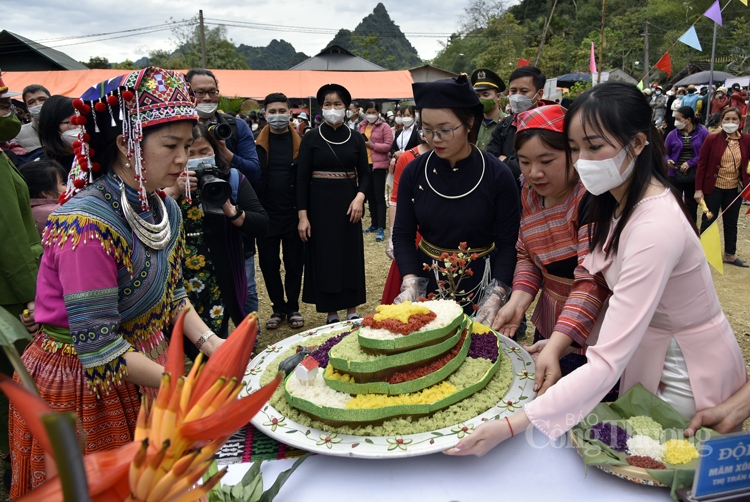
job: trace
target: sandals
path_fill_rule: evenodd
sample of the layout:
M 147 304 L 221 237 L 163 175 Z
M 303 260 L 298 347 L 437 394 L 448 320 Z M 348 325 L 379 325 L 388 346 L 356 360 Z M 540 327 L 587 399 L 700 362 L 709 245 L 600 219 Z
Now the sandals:
M 279 328 L 281 324 L 284 320 L 286 316 L 284 313 L 274 312 L 268 320 L 266 324 L 267 329 L 272 330 Z
M 743 268 L 747 268 L 749 267 L 748 263 L 741 259 L 737 257 L 732 261 L 724 259 L 723 262 L 725 263 L 734 265 Z
M 300 312 L 291 312 L 288 317 L 288 322 L 291 328 L 296 329 L 303 328 L 305 321 Z

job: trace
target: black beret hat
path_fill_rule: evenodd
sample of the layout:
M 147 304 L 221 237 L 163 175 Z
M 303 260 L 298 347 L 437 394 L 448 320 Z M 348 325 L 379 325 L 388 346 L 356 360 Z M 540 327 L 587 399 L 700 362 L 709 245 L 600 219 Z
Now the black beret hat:
M 483 68 L 479 68 L 472 73 L 471 80 L 474 90 L 484 90 L 493 89 L 499 92 L 505 91 L 506 86 L 502 78 L 490 69 Z
M 318 103 L 318 105 L 322 107 L 324 102 L 327 95 L 336 92 L 341 99 L 346 107 L 348 108 L 352 100 L 351 95 L 347 89 L 339 84 L 334 84 L 332 83 L 323 85 L 317 92 L 316 98 Z
M 418 109 L 429 108 L 473 108 L 477 115 L 483 115 L 483 106 L 480 102 L 466 74 L 462 74 L 455 78 L 421 83 L 413 83 L 412 86 L 415 104 Z

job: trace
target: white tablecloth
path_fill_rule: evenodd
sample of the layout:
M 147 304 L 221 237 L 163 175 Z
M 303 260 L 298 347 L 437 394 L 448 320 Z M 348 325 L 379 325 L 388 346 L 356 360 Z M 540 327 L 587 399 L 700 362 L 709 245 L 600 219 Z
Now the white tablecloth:
M 586 475 L 582 460 L 567 440 L 552 443 L 534 428 L 529 434 L 516 437 L 503 443 L 483 457 L 453 457 L 440 454 L 401 459 L 368 460 L 317 455 L 310 457 L 293 473 L 276 498 L 276 502 L 337 502 L 341 501 L 374 502 L 434 502 L 479 502 L 516 500 L 531 501 L 573 501 L 577 502 L 611 500 L 620 502 L 653 500 L 665 502 L 670 500 L 668 489 L 638 485 L 615 477 L 591 467 Z M 292 466 L 294 459 L 263 462 L 264 488 L 270 487 L 278 473 Z M 237 464 L 230 467 L 223 483 L 237 484 L 251 464 Z

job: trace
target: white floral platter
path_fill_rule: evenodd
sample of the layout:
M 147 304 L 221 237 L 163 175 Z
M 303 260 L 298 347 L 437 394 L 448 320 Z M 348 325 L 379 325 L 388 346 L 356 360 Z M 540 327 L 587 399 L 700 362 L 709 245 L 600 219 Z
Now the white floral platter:
M 250 421 L 256 428 L 279 442 L 304 450 L 326 455 L 378 459 L 409 457 L 430 454 L 443 451 L 453 447 L 463 438 L 484 422 L 508 417 L 537 396 L 533 390 L 535 365 L 531 357 L 519 344 L 504 336 L 498 335 L 505 353 L 512 363 L 514 379 L 508 391 L 501 402 L 475 418 L 453 426 L 423 433 L 389 437 L 344 435 L 307 427 L 284 416 L 269 403 Z M 240 396 L 246 395 L 259 389 L 261 376 L 269 365 L 277 359 L 280 354 L 292 346 L 303 343 L 305 339 L 345 328 L 355 328 L 355 323 L 346 321 L 321 327 L 289 337 L 268 347 L 251 361 L 244 378 L 246 385 Z

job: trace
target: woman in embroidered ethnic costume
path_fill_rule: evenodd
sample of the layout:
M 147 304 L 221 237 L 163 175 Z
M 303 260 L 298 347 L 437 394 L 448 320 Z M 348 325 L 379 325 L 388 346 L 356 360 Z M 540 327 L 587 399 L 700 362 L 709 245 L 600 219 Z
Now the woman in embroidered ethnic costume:
M 416 105 L 420 112 L 420 126 L 432 151 L 419 156 L 404 168 L 398 188 L 399 205 L 395 217 L 393 240 L 395 260 L 402 278 L 401 292 L 393 303 L 409 300 L 415 301 L 425 293 L 419 291 L 420 284 L 427 284 L 426 294 L 454 299 L 460 303 L 467 314 L 472 314 L 483 296 L 499 298 L 491 292 L 493 283 L 511 284 L 516 260 L 515 248 L 520 220 L 520 205 L 514 179 L 509 168 L 495 157 L 487 155 L 474 145 L 483 115 L 483 108 L 466 75 L 455 79 L 412 84 Z M 451 281 L 432 267 L 442 266 L 446 256 L 460 253 L 461 243 L 471 249 L 467 252 L 472 258 L 458 288 L 444 287 Z M 495 308 L 482 310 L 479 315 L 493 319 L 500 305 L 498 301 Z M 423 237 L 415 249 L 417 232 Z
M 184 244 L 179 206 L 167 196 L 163 201 L 156 188 L 174 185 L 186 166 L 196 115 L 189 89 L 180 74 L 150 67 L 95 86 L 73 103 L 77 113 L 70 120 L 81 129 L 75 145 L 76 161 L 69 178 L 67 192 L 61 196 L 62 206 L 51 215 L 42 239 L 45 247 L 38 278 L 35 319 L 42 327 L 24 353 L 23 360 L 42 397 L 57 411 L 75 412 L 81 430 L 84 453 L 115 448 L 132 441 L 140 404 L 139 386 L 152 398 L 158 389 L 168 346 L 162 332 L 188 304 L 181 273 Z M 44 453 L 21 417 L 11 406 L 10 421 L 12 476 L 11 500 L 17 498 L 45 481 Z M 210 356 L 221 343 L 192 310 L 185 321 L 185 335 Z
M 564 128 L 570 154 L 583 185 L 592 193 L 590 253 L 580 263 L 591 275 L 602 274 L 612 294 L 599 317 L 600 329 L 590 334 L 598 339 L 586 349 L 587 361 L 506 420 L 487 422 L 446 453 L 457 455 L 482 455 L 504 440 L 533 426 L 551 439 L 556 439 L 576 425 L 572 417 L 585 418 L 620 379 L 620 395 L 639 384 L 666 402 L 685 417 L 720 404 L 744 386 L 748 379 L 742 352 L 720 304 L 693 220 L 675 189 L 668 183 L 663 145 L 651 120 L 651 110 L 642 93 L 633 85 L 610 81 L 580 94 L 566 114 Z
M 517 261 L 513 282 L 513 292 L 508 302 L 498 313 L 493 322 L 493 327 L 508 336 L 513 335 L 537 294 L 541 292 L 532 320 L 536 329 L 533 346 L 528 349 L 537 360 L 537 389 L 541 395 L 562 376 L 585 364 L 586 340 L 609 293 L 602 275 L 592 275 L 580 264 L 589 253 L 588 224 L 588 205 L 591 198 L 567 158 L 563 130 L 565 109 L 557 104 L 536 108 L 519 114 L 515 145 L 525 183 L 521 193 L 522 205 L 521 225 L 517 246 Z M 616 394 L 610 393 L 609 400 L 616 400 Z

